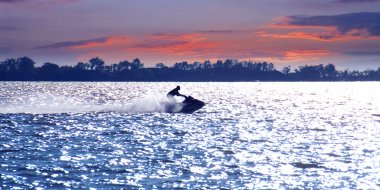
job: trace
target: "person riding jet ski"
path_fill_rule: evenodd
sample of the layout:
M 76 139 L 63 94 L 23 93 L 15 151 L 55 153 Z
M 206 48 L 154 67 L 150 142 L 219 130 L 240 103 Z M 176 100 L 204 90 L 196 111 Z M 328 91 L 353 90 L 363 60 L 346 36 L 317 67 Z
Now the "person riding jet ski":
M 186 96 L 179 93 L 180 87 L 181 86 L 177 86 L 176 88 L 170 91 L 167 95 L 168 99 L 172 102 L 168 104 L 167 103 L 165 110 L 165 112 L 172 113 L 176 112 L 187 113 L 192 113 L 197 110 L 202 108 L 205 104 L 204 102 L 196 99 L 191 96 Z M 175 102 L 174 96 L 181 96 L 185 98 L 186 99 L 181 102 Z
M 169 92 L 168 92 L 167 96 L 170 101 L 174 101 L 174 96 L 181 96 L 185 98 L 186 98 L 188 97 L 179 93 L 180 87 L 181 86 L 177 86 L 177 87 Z

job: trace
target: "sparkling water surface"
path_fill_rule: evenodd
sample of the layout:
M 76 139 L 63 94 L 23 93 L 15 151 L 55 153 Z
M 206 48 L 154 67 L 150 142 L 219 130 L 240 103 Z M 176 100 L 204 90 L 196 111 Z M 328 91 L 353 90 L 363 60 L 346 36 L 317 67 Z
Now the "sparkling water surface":
M 116 189 L 343 189 L 380 189 L 380 82 L 368 82 L 310 83 L 304 82 L 288 83 L 93 83 L 10 82 L 0 82 L 0 189 L 56 189 L 73 188 Z M 193 114 L 163 113 L 160 102 L 166 101 L 166 93 L 177 85 L 181 85 L 181 92 L 206 102 L 206 106 Z

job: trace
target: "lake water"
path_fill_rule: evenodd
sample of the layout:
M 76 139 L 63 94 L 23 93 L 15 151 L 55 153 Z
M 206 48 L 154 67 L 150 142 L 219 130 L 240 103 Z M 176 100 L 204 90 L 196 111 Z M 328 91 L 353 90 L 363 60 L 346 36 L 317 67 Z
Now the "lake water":
M 90 188 L 109 189 L 281 189 L 380 189 L 380 82 L 296 83 L 85 83 L 17 82 L 0 82 L 0 189 Z M 207 102 L 205 107 L 193 114 L 161 113 L 160 102 L 166 101 L 166 93 L 177 85 L 181 85 L 181 92 Z

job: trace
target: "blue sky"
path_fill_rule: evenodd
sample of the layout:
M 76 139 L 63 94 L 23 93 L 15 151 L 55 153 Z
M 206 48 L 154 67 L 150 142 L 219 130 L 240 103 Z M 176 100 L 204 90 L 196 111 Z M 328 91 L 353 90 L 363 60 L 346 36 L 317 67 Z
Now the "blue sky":
M 0 0 L 0 60 L 13 57 L 29 56 L 41 64 L 48 61 L 63 65 L 73 65 L 80 61 L 86 61 L 92 57 L 99 56 L 109 64 L 138 57 L 149 67 L 161 62 L 168 65 L 181 61 L 196 61 L 213 60 L 230 58 L 234 59 L 272 62 L 279 68 L 289 65 L 294 68 L 300 65 L 326 64 L 331 63 L 342 69 L 357 69 L 378 68 L 380 64 L 380 0 L 321 0 L 317 1 L 295 0 L 133 0 Z

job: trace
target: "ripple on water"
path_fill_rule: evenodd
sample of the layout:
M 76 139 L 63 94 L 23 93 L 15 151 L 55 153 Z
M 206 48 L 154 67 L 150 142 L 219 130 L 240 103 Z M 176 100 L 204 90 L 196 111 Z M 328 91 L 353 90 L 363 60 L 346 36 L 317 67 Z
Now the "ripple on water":
M 378 148 L 380 144 L 379 121 L 379 92 L 373 89 L 380 89 L 378 83 L 182 83 L 183 94 L 190 94 L 207 102 L 203 109 L 193 114 L 180 114 L 128 112 L 126 104 L 146 98 L 150 99 L 144 108 L 153 102 L 162 100 L 157 94 L 163 94 L 177 84 L 171 83 L 10 83 L 0 82 L 0 88 L 8 90 L 0 91 L 0 175 L 0 189 L 42 189 L 83 188 L 176 189 L 330 189 L 334 188 L 365 189 L 378 189 L 380 170 L 380 153 Z

